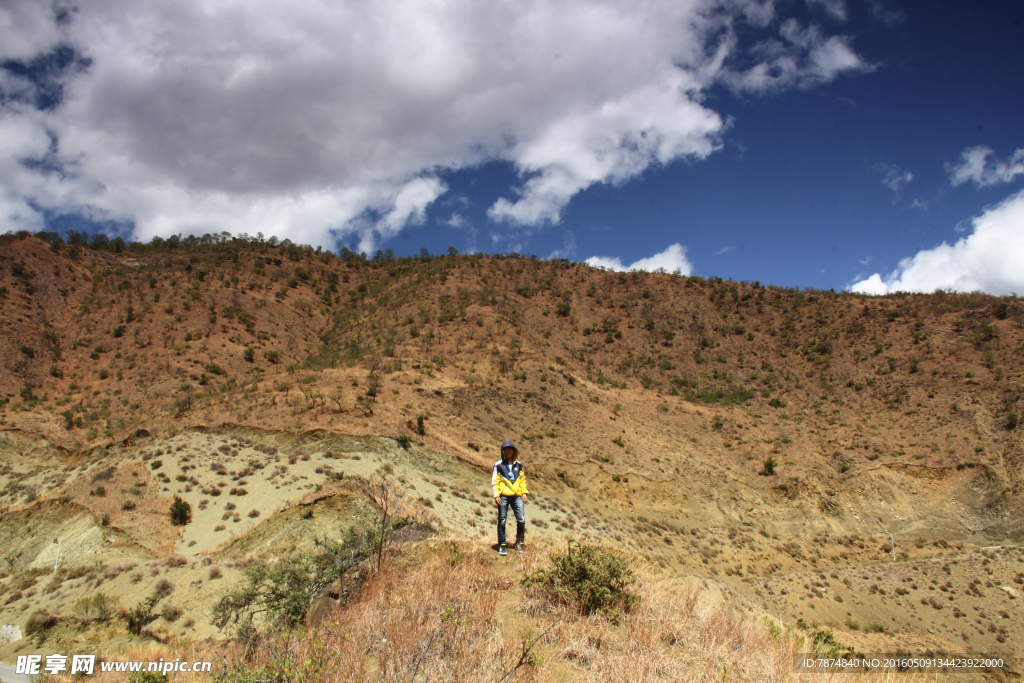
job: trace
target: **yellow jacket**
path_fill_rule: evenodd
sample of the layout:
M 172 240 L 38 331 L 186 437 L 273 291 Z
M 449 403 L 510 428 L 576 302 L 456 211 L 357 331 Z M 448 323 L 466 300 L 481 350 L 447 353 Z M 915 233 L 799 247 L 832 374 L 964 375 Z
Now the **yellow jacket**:
M 518 458 L 514 457 L 510 463 L 500 460 L 495 463 L 492 474 L 492 482 L 493 496 L 522 496 L 528 494 L 525 473 L 522 464 L 518 462 Z

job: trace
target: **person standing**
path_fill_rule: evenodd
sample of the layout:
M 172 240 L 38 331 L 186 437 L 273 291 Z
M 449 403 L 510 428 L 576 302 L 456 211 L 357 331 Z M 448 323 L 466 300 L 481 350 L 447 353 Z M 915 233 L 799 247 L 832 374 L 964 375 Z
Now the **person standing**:
M 506 533 L 505 528 L 509 508 L 512 508 L 516 520 L 517 530 L 515 545 L 519 553 L 525 550 L 525 506 L 528 496 L 525 473 L 523 467 L 518 458 L 518 450 L 511 441 L 505 441 L 501 446 L 501 459 L 495 463 L 492 474 L 492 485 L 494 502 L 498 510 L 498 522 L 497 526 L 499 555 L 507 555 Z

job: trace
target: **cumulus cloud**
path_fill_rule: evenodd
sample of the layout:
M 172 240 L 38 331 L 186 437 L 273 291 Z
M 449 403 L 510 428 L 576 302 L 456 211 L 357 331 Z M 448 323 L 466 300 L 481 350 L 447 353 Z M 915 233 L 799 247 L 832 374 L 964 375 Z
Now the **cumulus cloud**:
M 624 272 L 639 270 L 651 272 L 663 269 L 667 272 L 672 272 L 679 270 L 682 275 L 688 275 L 692 273 L 692 264 L 688 261 L 686 254 L 687 248 L 678 243 L 671 245 L 664 251 L 647 258 L 640 259 L 625 267 L 619 258 L 609 257 L 592 256 L 585 261 L 589 266 Z
M 597 183 L 622 183 L 652 167 L 683 159 L 701 160 L 719 148 L 725 121 L 702 101 L 707 88 L 719 81 L 752 92 L 810 86 L 868 68 L 843 36 L 828 36 L 815 26 L 777 20 L 774 3 L 757 0 L 531 0 L 516 3 L 376 1 L 152 0 L 13 0 L 0 4 L 0 57 L 28 66 L 54 54 L 53 64 L 66 64 L 69 51 L 78 59 L 50 83 L 48 106 L 30 105 L 33 82 L 0 67 L 0 122 L 19 128 L 20 157 L 0 170 L 3 207 L 0 230 L 40 219 L 36 212 L 77 213 L 133 224 L 139 238 L 178 232 L 262 232 L 320 244 L 354 236 L 365 249 L 422 219 L 446 190 L 443 173 L 495 161 L 510 162 L 521 174 L 521 184 L 490 208 L 489 218 L 504 226 L 537 226 L 557 222 L 574 194 Z M 733 26 L 739 22 L 773 37 L 748 55 Z M 842 6 L 835 0 L 822 0 L 826 9 Z
M 902 260 L 896 270 L 885 278 L 877 273 L 852 285 L 851 290 L 858 293 L 877 294 L 899 291 L 931 292 L 940 289 L 960 291 L 981 291 L 996 295 L 1006 295 L 1015 292 L 1024 292 L 1024 242 L 1024 190 L 985 211 L 972 220 L 972 233 L 953 244 L 944 243 L 932 249 L 922 250 L 912 257 Z
M 976 186 L 981 187 L 1011 182 L 1019 175 L 1024 174 L 1024 149 L 1019 149 L 1007 159 L 1003 160 L 994 159 L 994 150 L 985 146 L 976 146 L 962 150 L 959 164 L 947 164 L 946 169 L 952 184 L 957 186 L 967 182 L 973 182 Z

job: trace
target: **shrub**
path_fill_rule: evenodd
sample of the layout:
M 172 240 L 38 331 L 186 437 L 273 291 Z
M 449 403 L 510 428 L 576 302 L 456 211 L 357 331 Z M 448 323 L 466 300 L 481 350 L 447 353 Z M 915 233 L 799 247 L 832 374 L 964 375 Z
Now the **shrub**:
M 356 566 L 374 550 L 376 539 L 376 530 L 359 531 L 351 527 L 340 542 L 316 540 L 316 552 L 291 556 L 273 565 L 258 562 L 245 569 L 245 581 L 223 597 L 213 608 L 212 624 L 222 629 L 230 625 L 243 639 L 257 635 L 259 626 L 265 627 L 268 631 L 293 627 L 303 622 L 307 611 L 317 596 L 328 586 Z
M 191 520 L 191 505 L 176 495 L 170 509 L 170 516 L 172 525 L 182 526 L 188 524 Z
M 1009 412 L 1007 417 L 1006 428 L 1009 430 L 1013 430 L 1018 426 L 1019 422 L 1019 417 L 1017 413 L 1013 411 Z
M 161 579 L 157 584 L 155 588 L 154 596 L 160 597 L 164 597 L 168 596 L 174 592 L 175 588 L 173 583 L 166 579 Z
M 131 511 L 136 509 L 136 504 L 132 501 L 125 501 L 120 508 L 124 511 Z
M 32 613 L 27 621 L 25 629 L 25 635 L 30 636 L 38 634 L 44 634 L 52 628 L 58 623 L 58 616 L 44 609 L 39 609 Z
M 775 474 L 775 470 L 778 464 L 776 459 L 772 456 L 768 456 L 763 462 L 763 475 L 770 476 Z
M 411 439 L 408 435 L 404 434 L 400 434 L 396 439 L 397 442 L 403 449 L 408 450 L 411 444 Z
M 90 597 L 83 597 L 78 600 L 73 607 L 73 611 L 76 617 L 84 623 L 90 623 L 94 621 L 107 621 L 113 616 L 116 608 L 116 600 L 102 593 L 98 593 Z
M 550 568 L 527 574 L 520 582 L 524 587 L 536 587 L 553 599 L 572 605 L 580 610 L 582 614 L 601 612 L 617 615 L 620 611 L 627 611 L 637 604 L 640 597 L 630 591 L 630 586 L 636 582 L 636 578 L 627 561 L 615 551 L 599 545 L 581 544 L 570 542 L 566 553 L 553 553 L 550 557 L 552 564 Z
M 161 615 L 164 620 L 168 622 L 173 622 L 180 618 L 184 611 L 179 607 L 171 605 L 165 605 L 162 610 L 162 614 Z
M 254 362 L 254 349 L 251 347 L 246 347 L 243 352 L 243 356 L 245 361 L 250 362 Z
M 114 338 L 119 338 L 123 336 L 126 330 L 126 325 L 117 325 L 113 330 L 112 334 Z
M 263 354 L 266 359 L 270 362 L 275 364 L 279 362 L 280 358 L 279 352 L 275 350 L 268 350 Z
M 127 627 L 130 633 L 140 635 L 145 627 L 158 617 L 153 613 L 153 608 L 160 599 L 160 595 L 151 595 L 127 613 L 126 617 Z

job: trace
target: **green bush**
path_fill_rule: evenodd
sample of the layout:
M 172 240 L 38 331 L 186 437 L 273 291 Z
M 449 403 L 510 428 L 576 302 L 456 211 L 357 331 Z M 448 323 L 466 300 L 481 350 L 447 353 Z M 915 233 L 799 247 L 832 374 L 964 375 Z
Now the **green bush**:
M 1007 416 L 1006 428 L 1009 430 L 1013 430 L 1018 426 L 1019 422 L 1019 416 L 1015 411 L 1010 411 Z
M 188 524 L 191 520 L 191 505 L 178 496 L 174 496 L 174 500 L 170 509 L 171 524 L 181 526 Z
M 778 464 L 776 459 L 772 456 L 768 456 L 763 462 L 763 475 L 770 476 L 775 474 L 775 470 Z
M 288 557 L 274 564 L 258 563 L 245 568 L 245 580 L 221 598 L 213 607 L 211 623 L 221 629 L 229 628 L 243 639 L 256 638 L 262 630 L 267 632 L 293 628 L 303 623 L 307 611 L 317 596 L 329 585 L 358 565 L 372 553 L 380 537 L 380 530 L 349 528 L 341 541 L 315 540 L 316 550 L 310 553 Z
M 249 362 L 253 362 L 255 353 L 253 347 L 246 347 L 243 352 L 243 356 L 245 361 Z
M 151 595 L 138 605 L 129 611 L 125 617 L 126 621 L 126 626 L 130 633 L 137 635 L 141 635 L 143 630 L 148 624 L 157 619 L 157 615 L 153 611 L 156 604 L 160 599 L 160 595 Z
M 395 438 L 396 440 L 403 449 L 408 450 L 411 444 L 411 438 L 405 434 L 401 434 Z
M 525 575 L 520 584 L 526 587 L 536 587 L 554 599 L 575 606 L 583 614 L 602 612 L 616 615 L 621 611 L 627 611 L 638 603 L 640 597 L 629 590 L 637 580 L 626 559 L 611 549 L 597 545 L 570 543 L 566 553 L 555 553 L 550 556 L 552 567 Z

